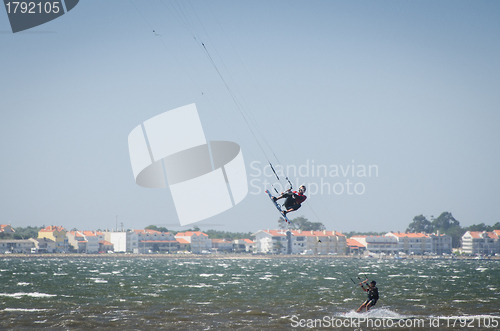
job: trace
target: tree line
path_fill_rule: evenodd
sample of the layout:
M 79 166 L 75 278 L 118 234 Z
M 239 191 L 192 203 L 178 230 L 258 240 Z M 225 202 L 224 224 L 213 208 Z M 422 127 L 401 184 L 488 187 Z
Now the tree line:
M 458 248 L 460 245 L 462 236 L 468 231 L 485 231 L 490 232 L 494 230 L 500 230 L 500 221 L 491 226 L 485 225 L 484 223 L 476 224 L 464 228 L 460 226 L 460 222 L 454 218 L 450 212 L 444 212 L 436 218 L 431 215 L 429 221 L 425 216 L 421 215 L 415 216 L 413 220 L 405 231 L 414 232 L 437 233 L 438 231 L 442 234 L 445 234 L 452 237 L 452 242 L 453 248 Z

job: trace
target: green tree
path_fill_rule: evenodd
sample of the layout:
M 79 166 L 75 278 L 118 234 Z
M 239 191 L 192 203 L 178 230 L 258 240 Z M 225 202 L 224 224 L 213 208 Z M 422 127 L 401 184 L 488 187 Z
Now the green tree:
M 167 228 L 163 227 L 158 227 L 155 225 L 150 225 L 144 228 L 147 229 L 148 229 L 161 232 L 169 232 Z
M 381 236 L 385 235 L 388 231 L 382 232 L 374 232 L 372 231 L 368 232 L 364 232 L 352 231 L 350 232 L 343 232 L 343 234 L 347 237 L 345 238 L 350 238 L 350 237 L 359 235 L 374 236 Z
M 12 235 L 13 240 L 14 239 L 22 239 L 37 238 L 38 236 L 38 232 L 43 228 L 41 227 L 35 227 L 29 226 L 25 228 L 21 227 L 18 227 L 14 228 L 14 232 L 15 231 Z
M 460 222 L 453 217 L 451 213 L 447 212 L 443 212 L 440 216 L 432 221 L 433 229 L 434 231 L 438 231 L 438 230 L 442 232 L 446 231 L 448 229 L 455 227 L 460 227 Z
M 432 233 L 433 231 L 433 226 L 431 222 L 424 216 L 423 215 L 419 215 L 414 217 L 413 221 L 409 225 L 407 229 L 406 230 L 407 232 L 418 233 L 424 232 L 427 233 Z
M 230 232 L 214 230 L 208 230 L 203 232 L 208 235 L 210 239 L 228 239 L 232 240 L 237 239 L 251 239 L 252 237 L 252 233 L 250 232 L 245 233 L 243 232 Z
M 448 235 L 452 237 L 452 247 L 456 248 L 460 247 L 461 243 L 461 238 L 466 231 L 465 229 L 461 228 L 459 220 L 456 220 L 450 212 L 443 212 L 441 215 L 432 221 L 433 228 L 433 232 L 439 231 L 440 233 Z
M 309 221 L 305 218 L 301 216 L 290 220 L 290 227 L 294 229 L 298 229 L 304 231 L 310 231 L 312 230 L 317 231 L 321 231 L 326 229 L 326 227 L 320 222 L 311 222 Z M 281 229 L 286 229 L 288 228 L 288 224 L 281 218 L 278 222 Z
M 281 242 L 277 242 L 272 246 L 274 246 L 273 249 L 274 247 L 273 251 L 273 253 L 275 249 L 276 251 L 276 253 L 281 253 L 282 248 L 284 247 L 282 243 Z
M 492 230 L 492 226 L 488 226 L 483 223 L 479 223 L 481 224 L 474 224 L 470 226 L 465 228 L 465 230 L 470 231 L 484 231 L 491 232 Z

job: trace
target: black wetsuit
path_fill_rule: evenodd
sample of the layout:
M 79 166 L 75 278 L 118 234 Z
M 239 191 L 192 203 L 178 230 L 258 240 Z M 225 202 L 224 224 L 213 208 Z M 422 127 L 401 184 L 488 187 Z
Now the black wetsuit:
M 379 298 L 378 288 L 376 287 L 372 287 L 374 288 L 370 288 L 366 291 L 368 291 L 368 300 L 364 303 L 370 305 L 370 307 L 375 305 Z
M 306 200 L 307 197 L 301 193 L 297 192 L 298 191 L 294 191 L 292 192 L 288 192 L 283 195 L 287 198 L 286 199 L 284 205 L 286 209 L 287 210 L 291 209 L 296 210 L 300 208 L 301 207 L 301 203 Z

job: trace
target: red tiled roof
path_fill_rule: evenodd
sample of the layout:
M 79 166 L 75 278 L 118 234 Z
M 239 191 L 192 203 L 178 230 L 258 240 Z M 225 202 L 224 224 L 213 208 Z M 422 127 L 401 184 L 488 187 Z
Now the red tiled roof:
M 100 244 L 107 246 L 113 246 L 114 244 L 110 242 L 103 240 L 104 241 L 99 241 Z
M 498 239 L 499 238 L 500 230 L 496 230 L 492 232 L 473 231 L 470 231 L 471 237 L 476 239 L 480 239 L 483 238 L 481 234 L 486 233 L 488 238 L 494 239 Z
M 202 232 L 198 231 L 187 231 L 183 233 L 181 232 L 176 234 L 175 237 L 182 236 L 189 237 L 194 235 L 192 234 L 197 234 L 195 235 L 200 236 L 202 235 L 208 237 L 208 235 Z
M 243 239 L 246 243 L 253 244 L 255 244 L 255 242 L 249 239 Z
M 360 248 L 365 247 L 364 245 L 354 239 L 346 239 L 346 242 L 347 246 L 356 248 Z
M 177 238 L 179 239 L 175 240 L 181 244 L 189 244 L 191 243 L 186 240 L 182 238 Z

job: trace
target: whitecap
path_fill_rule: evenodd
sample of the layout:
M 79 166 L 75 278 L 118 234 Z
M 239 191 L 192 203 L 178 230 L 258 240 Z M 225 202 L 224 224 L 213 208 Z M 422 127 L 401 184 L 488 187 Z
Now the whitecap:
M 15 311 L 22 312 L 35 312 L 46 311 L 49 309 L 45 309 L 29 308 L 5 308 L 4 311 L 8 311 L 15 312 Z
M 19 292 L 17 293 L 0 293 L 0 296 L 3 296 L 16 298 L 20 298 L 24 296 L 39 298 L 48 297 L 52 297 L 57 296 L 57 295 L 42 293 L 35 292 L 31 293 Z
M 408 316 L 397 313 L 386 308 L 373 308 L 367 312 L 357 313 L 356 311 L 352 310 L 344 314 L 337 314 L 338 317 L 351 318 L 375 318 L 398 319 L 405 319 L 412 318 L 412 316 Z

